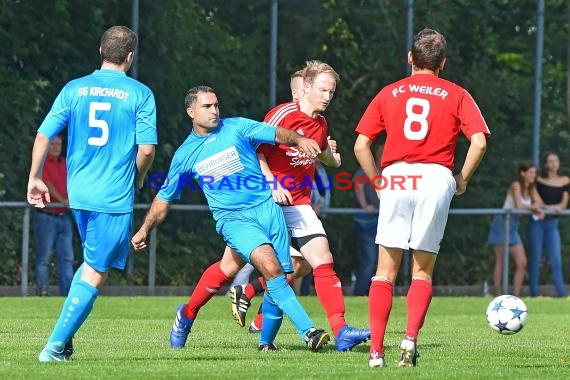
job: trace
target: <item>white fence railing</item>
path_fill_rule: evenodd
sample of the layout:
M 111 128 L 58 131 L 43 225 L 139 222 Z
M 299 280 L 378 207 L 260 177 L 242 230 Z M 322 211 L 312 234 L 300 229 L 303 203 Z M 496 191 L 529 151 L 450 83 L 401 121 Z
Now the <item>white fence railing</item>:
M 510 220 L 513 215 L 531 215 L 530 210 L 512 209 L 488 208 L 474 208 L 472 209 L 451 209 L 449 215 L 494 215 L 505 214 L 504 222 L 505 240 L 503 244 L 503 251 L 507 254 L 503 254 L 502 293 L 507 295 L 509 287 L 509 236 Z M 24 214 L 22 231 L 21 260 L 21 295 L 24 296 L 28 295 L 29 270 L 29 260 L 30 218 L 31 208 L 27 202 L 0 202 L 0 208 L 18 208 L 23 209 Z M 150 233 L 149 242 L 148 295 L 154 295 L 156 290 L 156 265 L 157 235 L 156 228 Z M 169 210 L 178 211 L 209 211 L 208 205 L 172 205 Z M 361 209 L 357 208 L 330 208 L 322 210 L 328 214 L 355 214 L 365 212 Z M 405 254 L 403 269 L 409 268 L 409 256 Z M 149 204 L 135 204 L 135 209 L 148 209 Z M 558 215 L 566 216 L 570 214 L 570 210 L 566 210 Z M 64 206 L 61 204 L 53 203 L 48 207 L 59 207 Z M 403 275 L 408 277 L 408 272 Z M 552 214 L 552 212 L 547 212 L 547 214 Z

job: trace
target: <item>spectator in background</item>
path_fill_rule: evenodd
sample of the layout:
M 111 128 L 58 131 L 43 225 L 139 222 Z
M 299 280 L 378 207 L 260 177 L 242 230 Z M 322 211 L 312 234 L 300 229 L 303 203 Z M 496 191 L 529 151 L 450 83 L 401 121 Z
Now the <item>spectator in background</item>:
M 537 219 L 545 216 L 540 208 L 540 201 L 535 187 L 537 172 L 536 167 L 530 162 L 524 162 L 519 165 L 518 172 L 518 178 L 510 186 L 507 191 L 506 198 L 503 205 L 503 209 L 529 209 L 534 211 Z M 520 294 L 526 271 L 527 261 L 523 244 L 518 231 L 519 221 L 520 217 L 516 215 L 512 215 L 510 219 L 509 232 L 509 251 L 514 260 L 516 268 L 513 278 L 512 290 L 514 295 L 520 296 Z M 492 220 L 490 227 L 487 243 L 493 247 L 495 259 L 493 274 L 493 282 L 495 295 L 501 294 L 501 283 L 503 268 L 504 220 L 504 215 L 496 215 Z
M 378 254 L 378 247 L 375 241 L 377 231 L 379 204 L 379 199 L 376 190 L 369 182 L 364 184 L 358 183 L 357 178 L 362 178 L 365 174 L 361 167 L 354 173 L 354 188 L 357 206 L 367 212 L 354 215 L 353 220 L 353 226 L 357 234 L 358 242 L 358 251 L 359 261 L 354 290 L 354 296 L 368 296 L 372 277 L 373 277 L 377 266 Z M 375 160 L 379 169 L 383 146 L 384 145 L 380 145 L 375 152 Z
M 561 249 L 561 242 L 559 230 L 559 220 L 557 215 L 548 214 L 541 220 L 530 219 L 528 226 L 529 261 L 528 267 L 530 292 L 531 297 L 536 297 L 538 293 L 538 279 L 543 248 L 546 249 L 557 297 L 566 297 L 567 293 L 565 287 L 562 268 Z M 536 190 L 545 209 L 558 213 L 566 209 L 569 201 L 569 190 L 570 178 L 562 173 L 560 169 L 560 162 L 558 154 L 552 151 L 545 154 L 540 174 L 537 179 Z
M 67 297 L 74 273 L 73 267 L 74 255 L 72 244 L 72 222 L 69 207 L 67 188 L 67 170 L 65 158 L 61 156 L 62 150 L 62 137 L 58 135 L 50 142 L 48 152 L 42 172 L 42 176 L 50 194 L 52 202 L 65 204 L 65 208 L 37 208 L 34 217 L 34 226 L 36 245 L 35 271 L 37 291 L 37 295 L 42 296 L 49 295 L 50 265 L 53 250 L 56 254 L 56 265 L 59 294 Z

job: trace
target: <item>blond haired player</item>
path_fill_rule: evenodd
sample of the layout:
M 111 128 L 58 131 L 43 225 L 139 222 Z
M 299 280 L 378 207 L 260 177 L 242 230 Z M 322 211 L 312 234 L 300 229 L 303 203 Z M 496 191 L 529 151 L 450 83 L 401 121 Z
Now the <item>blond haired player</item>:
M 316 293 L 325 311 L 335 338 L 335 346 L 338 351 L 346 351 L 367 340 L 370 334 L 369 330 L 356 328 L 348 325 L 344 318 L 345 308 L 341 283 L 334 268 L 334 261 L 323 226 L 311 206 L 310 196 L 316 167 L 315 160 L 301 153 L 294 147 L 262 145 L 258 150 L 262 170 L 270 183 L 286 184 L 287 191 L 280 187 L 273 191 L 274 200 L 281 204 L 292 239 L 292 244 L 303 256 L 313 269 Z M 321 113 L 325 111 L 333 98 L 339 76 L 330 65 L 319 61 L 309 61 L 303 71 L 303 94 L 299 101 L 281 104 L 269 111 L 264 121 L 269 124 L 286 128 L 313 139 L 320 145 L 322 153 L 318 157 L 319 161 L 328 166 L 338 167 L 341 163 L 341 156 L 329 142 L 328 123 Z M 275 305 L 272 309 L 263 303 L 263 327 L 261 334 L 260 344 L 271 344 L 279 327 L 283 313 Z M 250 302 L 249 297 L 238 288 L 234 288 L 232 311 L 236 320 L 242 327 Z

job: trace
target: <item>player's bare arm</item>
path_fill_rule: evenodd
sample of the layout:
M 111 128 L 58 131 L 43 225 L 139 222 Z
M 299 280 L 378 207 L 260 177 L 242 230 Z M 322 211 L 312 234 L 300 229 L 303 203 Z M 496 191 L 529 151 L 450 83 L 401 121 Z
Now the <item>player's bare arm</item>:
M 283 187 L 282 187 L 280 182 L 276 180 L 267 162 L 265 155 L 262 153 L 257 153 L 258 158 L 261 170 L 266 179 L 267 183 L 275 184 L 275 188 L 272 188 L 272 195 L 275 202 L 279 204 L 288 205 L 293 205 L 293 199 L 289 191 Z
M 135 186 L 137 189 L 141 189 L 144 183 L 144 179 L 153 162 L 155 153 L 155 145 L 139 145 L 138 147 L 136 159 L 137 173 L 135 181 Z
M 368 176 L 372 184 L 372 178 L 379 178 L 380 173 L 379 173 L 371 148 L 373 141 L 368 137 L 362 134 L 358 134 L 355 143 L 354 148 L 354 152 L 357 159 L 361 167 L 366 175 Z M 376 188 L 380 188 L 380 183 L 376 183 Z
M 146 242 L 146 238 L 149 232 L 164 221 L 169 211 L 170 203 L 162 200 L 157 197 L 155 197 L 146 215 L 142 225 L 132 238 L 131 241 L 133 248 L 137 251 L 147 248 Z
M 27 199 L 29 203 L 35 207 L 41 208 L 45 207 L 44 198 L 48 202 L 50 202 L 50 196 L 49 191 L 42 179 L 42 168 L 49 149 L 49 141 L 48 137 L 40 133 L 39 132 L 36 136 L 33 147 L 32 156 L 32 160 L 27 191 Z
M 336 168 L 340 167 L 342 162 L 340 153 L 336 152 L 333 151 L 330 144 L 329 144 L 325 150 L 320 154 L 318 156 L 319 161 L 323 163 L 324 165 Z
M 276 135 L 275 140 L 276 143 L 291 146 L 297 146 L 300 151 L 305 154 L 311 157 L 317 157 L 321 152 L 320 148 L 317 142 L 311 139 L 303 137 L 294 131 L 281 127 L 277 127 Z
M 486 151 L 486 138 L 484 132 L 478 132 L 471 136 L 471 141 L 469 149 L 467 153 L 465 161 L 460 173 L 455 176 L 455 177 L 457 187 L 455 195 L 462 195 L 466 190 L 467 184 L 475 172 L 481 161 Z

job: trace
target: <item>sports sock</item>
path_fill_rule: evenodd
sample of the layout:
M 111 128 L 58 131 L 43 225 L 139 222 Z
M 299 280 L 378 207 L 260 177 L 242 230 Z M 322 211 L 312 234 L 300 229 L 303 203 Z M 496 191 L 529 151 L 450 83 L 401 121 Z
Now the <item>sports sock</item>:
M 265 279 L 262 277 L 258 277 L 249 283 L 245 285 L 244 291 L 245 295 L 250 299 L 266 290 L 266 286 Z M 293 281 L 293 279 L 287 276 L 286 279 L 287 279 L 287 283 L 291 284 Z
M 386 329 L 392 306 L 392 300 L 393 284 L 387 281 L 378 279 L 375 276 L 372 280 L 369 292 L 369 323 L 371 332 L 370 351 L 371 352 L 377 351 L 380 355 L 384 353 L 384 345 L 383 345 Z
M 62 310 L 49 339 L 48 344 L 65 344 L 76 332 L 81 326 L 91 311 L 94 303 L 99 293 L 96 288 L 84 281 L 79 280 L 71 287 L 67 297 L 63 305 Z
M 263 303 L 262 303 L 259 308 L 258 312 L 253 322 L 256 328 L 257 328 L 260 330 L 262 329 L 263 323 L 263 310 L 262 312 L 263 307 Z
M 432 284 L 427 281 L 418 279 L 413 279 L 409 288 L 406 301 L 407 305 L 407 312 L 408 312 L 405 338 L 409 340 L 416 341 L 420 330 L 424 323 L 425 319 L 432 297 Z
M 279 308 L 275 302 L 271 297 L 268 292 L 265 292 L 264 299 L 262 305 L 263 314 L 257 314 L 263 316 L 263 325 L 264 327 L 261 332 L 260 339 L 260 344 L 266 344 L 273 343 L 282 323 L 283 319 L 283 311 Z
M 83 272 L 83 264 L 84 266 L 83 262 L 78 268 L 75 273 L 71 283 L 70 288 L 74 285 L 79 281 L 81 280 L 82 270 Z
M 261 293 L 265 291 L 266 287 L 265 281 L 262 277 L 258 277 L 249 283 L 245 286 L 244 291 L 245 295 L 250 299 L 251 299 L 256 295 Z
M 200 308 L 204 306 L 219 290 L 229 279 L 220 268 L 220 261 L 217 261 L 205 270 L 199 280 L 192 294 L 183 310 L 183 314 L 188 318 L 194 321 L 200 309 Z
M 297 299 L 293 290 L 288 284 L 284 275 L 281 275 L 273 279 L 266 281 L 267 289 L 271 297 L 278 306 L 288 317 L 297 330 L 303 340 L 310 329 L 314 327 L 313 323 L 310 319 L 306 312 Z
M 326 313 L 329 323 L 335 337 L 337 337 L 341 329 L 347 325 L 344 317 L 345 311 L 344 298 L 341 283 L 334 269 L 333 263 L 319 265 L 313 271 L 314 280 L 316 293 L 319 300 Z

